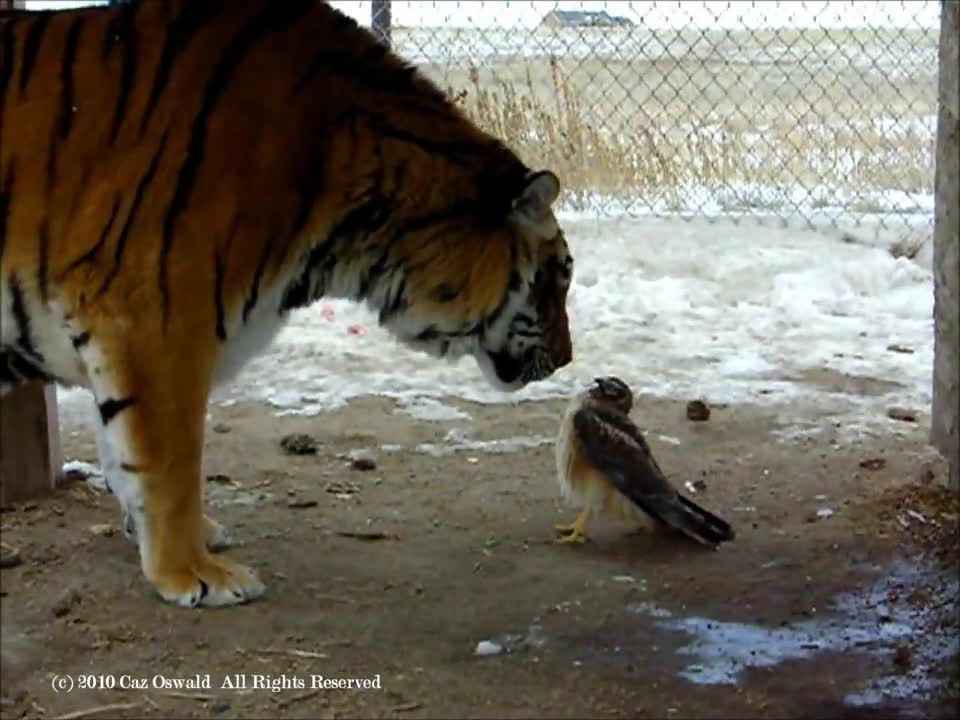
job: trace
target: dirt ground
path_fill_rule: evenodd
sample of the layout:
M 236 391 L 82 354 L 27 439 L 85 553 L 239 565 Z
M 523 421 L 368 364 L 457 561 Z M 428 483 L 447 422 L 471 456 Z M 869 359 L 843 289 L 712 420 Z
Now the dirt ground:
M 214 610 L 180 610 L 157 601 L 141 576 L 136 551 L 121 534 L 114 499 L 76 478 L 47 498 L 5 509 L 2 515 L 3 542 L 19 550 L 20 563 L 2 570 L 2 615 L 14 662 L 4 666 L 2 717 L 502 717 L 873 717 L 843 704 L 844 698 L 888 681 L 903 689 L 945 679 L 930 701 L 914 698 L 898 704 L 903 717 L 947 715 L 957 701 L 957 646 L 933 647 L 957 631 L 957 505 L 934 490 L 930 479 L 943 470 L 925 452 L 926 424 L 889 420 L 890 434 L 851 444 L 829 420 L 820 420 L 821 433 L 786 441 L 776 434 L 794 408 L 715 407 L 708 422 L 690 422 L 683 403 L 641 397 L 633 416 L 646 429 L 655 455 L 677 485 L 698 481 L 696 499 L 734 524 L 738 538 L 715 552 L 659 534 L 600 527 L 583 546 L 553 545 L 554 524 L 571 520 L 574 512 L 559 501 L 550 442 L 520 449 L 494 444 L 433 453 L 452 428 L 475 441 L 553 437 L 562 401 L 491 407 L 451 401 L 471 419 L 431 423 L 399 412 L 389 400 L 369 398 L 317 417 L 281 416 L 256 403 L 212 408 L 207 441 L 208 506 L 238 540 L 227 554 L 255 566 L 269 587 L 263 599 L 242 607 Z M 85 428 L 64 428 L 65 457 L 96 462 L 94 441 Z M 379 689 L 317 689 L 312 677 L 379 679 Z M 315 454 L 290 455 L 280 440 L 293 432 L 316 439 Z M 198 674 L 210 687 L 162 687 Z M 863 601 L 847 614 L 836 603 L 847 592 Z M 485 639 L 503 650 L 483 657 L 474 651 Z M 374 463 L 353 462 L 348 452 L 371 450 Z M 115 689 L 81 688 L 86 676 Z M 897 559 L 911 574 L 896 576 Z M 225 677 L 247 687 L 224 688 Z M 73 690 L 54 690 L 69 679 Z

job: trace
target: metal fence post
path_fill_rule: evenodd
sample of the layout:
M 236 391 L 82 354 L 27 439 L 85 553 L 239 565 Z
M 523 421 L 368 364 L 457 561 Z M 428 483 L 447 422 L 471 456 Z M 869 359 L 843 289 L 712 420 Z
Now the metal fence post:
M 383 43 L 389 47 L 391 43 L 391 30 L 392 26 L 391 13 L 391 0 L 372 0 L 371 5 L 371 27 L 373 32 Z

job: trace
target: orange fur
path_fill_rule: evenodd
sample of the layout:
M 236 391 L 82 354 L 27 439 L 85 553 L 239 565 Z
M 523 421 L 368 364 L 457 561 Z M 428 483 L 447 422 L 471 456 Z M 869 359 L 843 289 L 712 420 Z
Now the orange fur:
M 144 574 L 164 598 L 183 604 L 232 604 L 263 592 L 252 571 L 207 552 L 219 527 L 204 517 L 200 471 L 205 409 L 210 390 L 262 347 L 288 312 L 326 295 L 366 301 L 398 340 L 436 355 L 472 354 L 491 381 L 511 390 L 546 377 L 571 361 L 572 347 L 565 305 L 573 261 L 551 209 L 560 186 L 551 172 L 532 173 L 505 144 L 477 128 L 434 86 L 355 24 L 318 0 L 148 0 L 125 6 L 41 13 L 0 13 L 0 390 L 14 381 L 44 379 L 88 386 L 101 409 L 100 434 L 111 455 L 107 474 L 140 546 Z

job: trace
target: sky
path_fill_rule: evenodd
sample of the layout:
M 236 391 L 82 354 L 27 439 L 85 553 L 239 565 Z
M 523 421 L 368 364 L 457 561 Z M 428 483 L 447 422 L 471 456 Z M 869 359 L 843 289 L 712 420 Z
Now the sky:
M 798 2 L 794 0 L 779 2 L 771 0 L 503 0 L 395 0 L 392 4 L 393 24 L 406 26 L 515 27 L 534 27 L 551 9 L 572 10 L 605 10 L 609 13 L 623 15 L 650 28 L 670 28 L 695 27 L 712 28 L 817 27 L 939 27 L 940 3 L 936 0 L 842 0 Z M 331 4 L 365 24 L 369 24 L 371 3 L 367 0 L 334 0 Z M 27 8 L 35 9 L 96 4 L 95 0 L 28 0 Z

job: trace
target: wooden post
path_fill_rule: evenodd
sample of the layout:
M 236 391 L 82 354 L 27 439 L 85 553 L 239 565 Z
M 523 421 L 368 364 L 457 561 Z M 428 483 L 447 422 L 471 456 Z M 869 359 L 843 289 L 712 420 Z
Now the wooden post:
M 60 447 L 55 386 L 31 383 L 17 387 L 0 399 L 0 505 L 45 494 L 54 488 L 62 470 L 62 459 Z M 24 8 L 22 0 L 0 0 L 0 10 Z
M 391 43 L 391 31 L 392 27 L 391 10 L 391 0 L 372 0 L 371 5 L 371 27 L 373 32 L 385 45 L 389 47 Z
M 947 459 L 949 466 L 949 487 L 960 493 L 960 276 L 960 162 L 960 75 L 958 71 L 958 37 L 960 33 L 960 3 L 951 0 L 942 2 L 939 54 L 939 102 L 935 180 L 934 262 L 935 300 L 934 304 L 935 338 L 931 442 Z
M 38 383 L 31 383 L 18 386 L 0 400 L 0 506 L 49 493 L 56 485 L 61 475 L 63 465 L 60 445 L 55 386 Z

